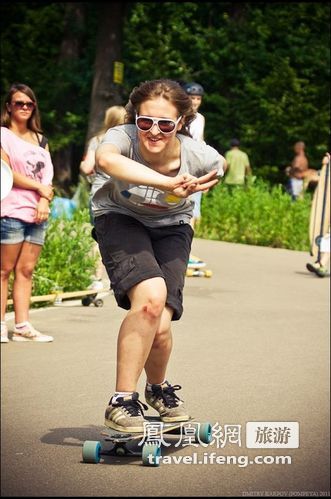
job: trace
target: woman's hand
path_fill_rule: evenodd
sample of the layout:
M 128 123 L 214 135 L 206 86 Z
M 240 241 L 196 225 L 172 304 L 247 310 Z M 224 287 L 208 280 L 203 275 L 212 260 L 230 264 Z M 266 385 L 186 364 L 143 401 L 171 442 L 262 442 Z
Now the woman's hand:
M 46 185 L 40 184 L 40 185 L 37 190 L 37 191 L 41 197 L 47 199 L 49 202 L 53 200 L 54 194 L 53 186 L 51 185 Z
M 218 179 L 216 176 L 218 170 L 216 169 L 200 177 L 195 177 L 187 173 L 174 177 L 169 178 L 169 186 L 167 189 L 177 196 L 181 198 L 185 198 L 192 194 L 196 192 L 202 191 L 206 191 L 218 183 Z
M 39 224 L 48 220 L 50 211 L 49 205 L 49 201 L 45 197 L 41 197 L 37 205 L 35 215 L 35 222 Z

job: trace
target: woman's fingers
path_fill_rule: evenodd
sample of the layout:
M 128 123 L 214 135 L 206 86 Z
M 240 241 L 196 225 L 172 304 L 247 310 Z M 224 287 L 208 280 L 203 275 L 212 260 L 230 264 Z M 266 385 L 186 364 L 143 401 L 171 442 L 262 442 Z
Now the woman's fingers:
M 204 183 L 211 181 L 209 180 L 214 180 L 218 170 L 216 169 L 215 169 L 200 177 L 191 177 L 188 181 L 183 184 L 183 187 L 186 188 L 191 185 L 194 184 L 206 184 Z M 219 179 L 216 179 L 216 184 L 218 180 Z
M 212 187 L 218 183 L 218 179 L 215 179 L 208 182 L 203 183 L 205 184 L 197 184 L 195 189 L 194 192 L 203 191 L 210 189 Z

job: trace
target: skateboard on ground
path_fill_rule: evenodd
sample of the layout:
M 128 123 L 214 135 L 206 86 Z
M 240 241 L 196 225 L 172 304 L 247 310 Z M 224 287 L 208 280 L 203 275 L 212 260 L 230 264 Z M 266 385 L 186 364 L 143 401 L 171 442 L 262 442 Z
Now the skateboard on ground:
M 64 299 L 68 299 L 78 297 L 76 298 L 82 297 L 81 302 L 83 306 L 88 306 L 92 304 L 97 307 L 102 307 L 104 303 L 102 299 L 97 297 L 99 293 L 105 293 L 109 292 L 109 288 L 105 288 L 103 289 L 90 289 L 83 291 L 69 292 L 65 292 L 57 294 L 57 297 L 55 303 L 59 304 Z
M 329 232 L 330 222 L 330 159 L 322 168 L 319 175 L 319 180 L 314 192 L 310 216 L 309 234 L 310 242 L 310 253 L 315 259 L 319 260 L 320 256 L 320 244 L 323 237 Z
M 176 437 L 178 442 L 183 438 L 190 438 L 197 444 L 209 444 L 211 440 L 211 423 L 196 423 L 193 418 L 185 422 L 167 423 L 162 422 L 159 417 L 145 417 L 146 421 L 145 426 L 145 431 L 137 433 L 126 433 L 107 427 L 101 434 L 106 442 L 110 442 L 110 447 L 102 446 L 101 442 L 88 440 L 84 442 L 82 450 L 82 460 L 86 463 L 99 463 L 102 455 L 115 456 L 142 456 L 142 465 L 149 466 L 159 466 L 162 446 L 170 446 L 171 444 L 166 441 L 166 437 Z
M 31 296 L 31 303 L 42 302 L 53 302 L 55 306 L 61 304 L 63 300 L 74 298 L 81 298 L 81 302 L 83 306 L 88 306 L 93 303 L 97 307 L 102 307 L 104 303 L 102 299 L 98 298 L 98 294 L 103 293 L 108 293 L 110 288 L 105 288 L 96 290 L 95 289 L 91 289 L 80 291 L 54 292 L 51 294 L 39 296 Z M 7 301 L 7 305 L 12 305 L 14 300 L 10 299 Z
M 212 272 L 211 270 L 204 268 L 206 267 L 206 263 L 201 259 L 200 258 L 193 255 L 190 255 L 189 261 L 187 266 L 186 275 L 188 277 L 210 277 L 212 276 Z

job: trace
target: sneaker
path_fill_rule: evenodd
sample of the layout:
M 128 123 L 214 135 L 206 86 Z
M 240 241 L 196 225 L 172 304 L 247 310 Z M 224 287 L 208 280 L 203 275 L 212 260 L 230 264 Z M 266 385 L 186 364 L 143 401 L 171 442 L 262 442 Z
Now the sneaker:
M 326 276 L 328 272 L 328 270 L 325 266 L 324 268 L 322 265 L 317 269 L 316 268 L 316 273 L 319 277 L 323 277 L 322 278 Z
M 306 266 L 307 270 L 314 273 L 320 277 L 325 277 L 327 274 L 327 268 L 322 266 L 319 262 L 314 262 L 316 263 L 307 263 Z
M 192 255 L 190 255 L 187 267 L 190 268 L 196 269 L 205 267 L 206 265 L 206 263 L 199 258 Z
M 138 392 L 132 392 L 134 394 L 123 397 L 118 397 L 114 403 L 113 403 L 111 398 L 105 412 L 105 425 L 110 428 L 123 432 L 128 432 L 137 433 L 144 432 L 144 424 L 145 420 L 142 408 L 146 410 L 149 408 L 138 400 L 139 396 Z
M 39 342 L 52 342 L 54 338 L 50 336 L 43 334 L 35 329 L 28 321 L 25 326 L 21 328 L 14 327 L 12 339 L 13 341 L 24 342 L 28 341 Z
M 6 324 L 1 324 L 1 343 L 7 343 L 9 342 L 8 335 L 8 329 Z
M 180 385 L 171 386 L 166 380 L 163 384 L 159 385 L 152 384 L 150 391 L 146 385 L 145 394 L 146 402 L 160 414 L 160 417 L 163 422 L 169 422 L 186 421 L 190 419 L 190 416 L 184 407 L 183 402 L 175 393 L 175 391 L 181 389 Z

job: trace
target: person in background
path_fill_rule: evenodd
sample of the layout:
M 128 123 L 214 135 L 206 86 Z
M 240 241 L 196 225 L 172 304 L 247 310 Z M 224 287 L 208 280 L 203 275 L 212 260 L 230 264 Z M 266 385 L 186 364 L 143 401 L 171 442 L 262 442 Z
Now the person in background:
M 299 141 L 294 144 L 294 151 L 295 155 L 290 166 L 286 167 L 285 174 L 289 177 L 287 189 L 289 193 L 294 201 L 301 197 L 311 183 L 316 185 L 318 182 L 318 174 L 316 170 L 309 167 L 308 159 L 305 152 L 305 144 L 303 141 Z
M 316 274 L 317 276 L 322 278 L 328 275 L 329 269 L 328 270 L 330 259 L 330 225 L 328 231 L 321 239 L 320 244 L 320 253 L 319 258 L 316 262 L 312 263 L 307 263 L 305 268 L 311 272 Z
M 306 268 L 311 272 L 322 278 L 328 275 L 329 270 L 330 254 L 330 226 L 329 224 L 327 231 L 322 237 L 320 243 L 318 257 L 316 261 L 312 263 L 307 263 Z M 326 153 L 322 160 L 322 168 L 326 166 L 330 161 L 330 154 Z M 327 184 L 327 187 L 329 190 L 327 197 L 330 198 L 330 179 Z M 326 215 L 329 216 L 329 213 Z
M 103 125 L 99 132 L 89 140 L 85 157 L 80 165 L 80 171 L 87 176 L 88 179 L 91 184 L 91 197 L 102 184 L 108 180 L 109 180 L 109 176 L 103 172 L 99 172 L 99 174 L 96 178 L 95 163 L 95 152 L 108 129 L 125 123 L 126 109 L 122 106 L 116 105 L 108 108 L 105 112 Z M 102 289 L 103 285 L 102 281 L 103 267 L 101 256 L 97 244 L 93 245 L 93 251 L 97 259 L 97 263 L 94 280 L 91 285 L 91 289 Z M 92 212 L 90 206 L 90 217 L 92 226 L 94 225 Z
M 12 337 L 13 341 L 51 342 L 54 338 L 36 330 L 29 321 L 29 310 L 32 287 L 32 276 L 44 243 L 50 210 L 49 205 L 53 197 L 52 181 L 53 177 L 53 167 L 46 138 L 43 136 L 37 100 L 33 90 L 28 86 L 22 83 L 15 83 L 11 87 L 4 101 L 1 117 L 1 158 L 9 164 L 13 171 L 13 188 L 7 196 L 1 203 L 1 343 L 8 343 L 8 330 L 5 320 L 8 292 L 8 283 L 10 275 L 14 271 L 13 290 L 13 301 L 15 316 L 15 325 Z
M 240 142 L 237 138 L 233 138 L 230 142 L 230 149 L 225 153 L 225 157 L 227 165 L 226 175 L 224 180 L 224 184 L 232 186 L 241 186 L 245 185 L 248 177 L 252 175 L 252 172 L 249 159 L 247 154 L 240 149 Z
M 184 89 L 189 96 L 191 100 L 192 108 L 195 116 L 189 127 L 189 132 L 192 138 L 197 141 L 204 142 L 205 117 L 198 111 L 202 103 L 202 99 L 204 94 L 204 88 L 199 84 L 194 82 L 190 82 L 183 85 Z M 190 223 L 193 229 L 194 229 L 199 222 L 201 218 L 201 207 L 202 191 L 192 194 L 191 198 L 194 202 L 193 215 Z M 195 257 L 191 256 L 190 260 Z

